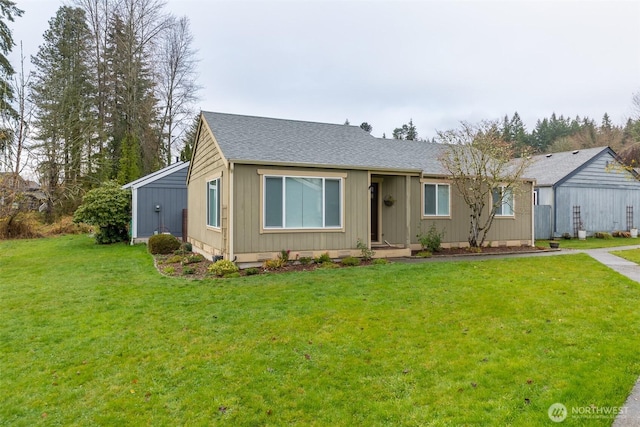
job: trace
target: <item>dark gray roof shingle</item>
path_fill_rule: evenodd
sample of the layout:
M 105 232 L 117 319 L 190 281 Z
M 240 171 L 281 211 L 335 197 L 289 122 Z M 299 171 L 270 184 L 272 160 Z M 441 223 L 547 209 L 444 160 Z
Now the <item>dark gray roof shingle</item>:
M 426 174 L 445 175 L 445 171 L 438 159 L 444 149 L 443 145 L 433 143 L 375 138 L 357 126 L 321 123 L 208 112 L 202 111 L 203 116 L 214 135 L 224 155 L 228 160 L 236 162 L 310 165 L 349 169 L 349 168 L 381 170 L 421 171 Z

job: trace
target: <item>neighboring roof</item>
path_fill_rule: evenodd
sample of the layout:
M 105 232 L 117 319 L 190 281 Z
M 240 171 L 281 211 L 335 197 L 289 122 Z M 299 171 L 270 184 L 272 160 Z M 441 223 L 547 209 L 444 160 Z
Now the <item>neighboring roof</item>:
M 225 158 L 230 161 L 238 163 L 277 164 L 298 164 L 350 169 L 396 170 L 422 172 L 426 174 L 445 175 L 446 171 L 438 160 L 446 147 L 440 144 L 424 142 L 375 138 L 357 126 L 300 121 L 209 112 L 202 111 L 202 116 L 211 130 Z
M 583 149 L 571 151 L 546 154 L 534 156 L 531 164 L 527 169 L 523 176 L 535 179 L 537 186 L 552 186 L 597 157 L 604 152 L 609 152 L 615 157 L 615 153 L 608 147 L 597 147 L 595 148 Z
M 158 180 L 178 171 L 186 168 L 189 166 L 189 162 L 185 162 L 179 161 L 164 168 L 147 175 L 136 180 L 128 183 L 122 186 L 122 189 L 129 189 L 127 188 L 136 189 L 142 187 Z

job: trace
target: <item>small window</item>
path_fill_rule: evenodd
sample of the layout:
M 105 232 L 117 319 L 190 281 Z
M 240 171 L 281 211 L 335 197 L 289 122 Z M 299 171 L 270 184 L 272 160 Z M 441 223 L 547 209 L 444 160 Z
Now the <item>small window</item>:
M 220 205 L 221 197 L 220 199 L 221 191 L 221 180 L 222 179 L 218 178 L 207 182 L 207 225 L 213 227 L 220 228 Z
M 340 228 L 342 224 L 342 179 L 338 178 L 279 176 L 264 176 L 264 227 L 268 229 L 305 229 Z
M 435 184 L 425 183 L 423 193 L 424 197 L 423 212 L 423 216 L 450 216 L 450 184 Z
M 513 193 L 511 188 L 499 187 L 492 190 L 493 205 L 497 207 L 496 210 L 496 216 L 514 216 L 513 202 Z

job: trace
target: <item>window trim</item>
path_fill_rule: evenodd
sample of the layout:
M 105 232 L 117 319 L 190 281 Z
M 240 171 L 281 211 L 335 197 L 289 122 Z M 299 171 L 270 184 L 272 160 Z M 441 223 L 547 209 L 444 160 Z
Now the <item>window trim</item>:
M 505 185 L 499 185 L 492 190 L 491 195 L 491 202 L 490 206 L 494 207 L 493 206 L 493 192 L 499 188 L 502 194 L 506 188 L 511 194 L 511 204 L 510 206 L 511 210 L 511 214 L 502 214 L 504 204 L 506 204 L 504 198 L 504 194 L 502 197 L 502 201 L 498 211 L 497 209 L 494 217 L 499 218 L 515 218 L 515 199 L 514 195 L 513 188 L 509 187 Z
M 205 221 L 207 229 L 221 230 L 221 226 L 222 220 L 221 221 L 222 211 L 222 176 L 223 175 L 219 174 L 206 179 L 206 206 Z M 210 183 L 218 180 L 217 189 L 217 225 L 213 225 L 209 223 L 210 213 L 210 189 L 209 187 Z
M 269 170 L 257 169 L 260 176 L 260 233 L 267 233 L 314 232 L 344 232 L 345 228 L 345 185 L 346 173 L 341 173 L 302 171 L 297 171 Z M 286 216 L 286 178 L 322 179 L 322 215 L 323 227 L 294 227 L 288 228 L 285 226 Z M 279 227 L 269 227 L 265 226 L 266 220 L 266 182 L 267 178 L 282 178 L 283 197 L 282 199 L 283 207 L 283 226 Z M 325 184 L 326 180 L 331 180 L 338 181 L 339 185 L 339 211 L 340 226 L 325 226 L 326 216 L 326 188 Z
M 421 180 L 421 217 L 423 218 L 452 219 L 452 187 L 451 182 L 447 181 L 443 181 Z M 425 191 L 426 185 L 436 185 L 436 215 L 425 213 Z M 438 201 L 438 186 L 445 186 L 449 187 L 448 198 L 448 215 L 440 215 L 437 213 Z

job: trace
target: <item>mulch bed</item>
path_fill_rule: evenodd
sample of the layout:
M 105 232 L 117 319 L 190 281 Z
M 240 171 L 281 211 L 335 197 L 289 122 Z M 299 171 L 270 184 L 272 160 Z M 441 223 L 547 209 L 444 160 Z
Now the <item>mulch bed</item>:
M 547 248 L 536 246 L 537 247 L 525 246 L 500 246 L 496 247 L 483 247 L 481 251 L 475 252 L 469 248 L 443 248 L 439 251 L 433 253 L 433 256 L 449 256 L 472 255 L 508 254 L 515 253 L 528 253 L 540 251 L 547 251 Z M 416 252 L 411 255 L 415 255 Z
M 180 261 L 172 262 L 168 262 L 173 255 L 154 255 L 155 265 L 158 271 L 165 276 L 198 279 L 210 278 L 213 279 L 219 278 L 208 271 L 208 267 L 214 263 L 210 260 L 205 259 L 199 262 L 184 264 Z M 262 267 L 257 267 L 258 274 L 266 274 L 283 273 L 299 271 L 312 271 L 318 269 L 327 268 L 318 264 L 312 263 L 304 265 L 299 263 L 289 263 L 278 269 L 266 269 Z M 372 265 L 372 261 L 361 261 L 360 266 Z M 247 276 L 247 269 L 238 271 L 241 276 Z M 348 268 L 338 263 L 334 263 L 335 268 Z M 194 254 L 192 253 L 186 253 L 184 258 Z
M 173 255 L 154 255 L 156 269 L 162 274 L 171 277 L 178 277 L 196 279 L 202 279 L 209 278 L 214 279 L 218 277 L 208 272 L 208 268 L 213 262 L 207 259 L 196 262 L 185 264 L 179 260 L 175 262 L 168 262 Z M 433 257 L 486 255 L 491 254 L 528 253 L 548 250 L 547 248 L 522 246 L 523 247 L 504 247 L 484 247 L 481 252 L 474 252 L 467 248 L 443 248 L 438 252 L 433 253 Z M 279 269 L 266 269 L 262 267 L 257 267 L 258 274 L 276 274 L 299 271 L 311 271 L 321 268 L 326 268 L 318 264 L 312 263 L 305 265 L 298 263 L 290 263 Z M 371 265 L 373 261 L 362 261 L 360 266 L 364 266 Z M 334 263 L 335 268 L 348 268 L 338 263 Z M 247 275 L 246 269 L 238 271 L 241 276 Z M 185 253 L 183 258 L 196 255 L 192 253 Z M 415 251 L 411 254 L 414 255 L 419 251 Z

